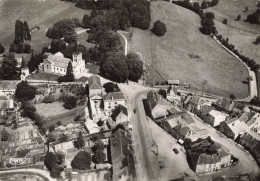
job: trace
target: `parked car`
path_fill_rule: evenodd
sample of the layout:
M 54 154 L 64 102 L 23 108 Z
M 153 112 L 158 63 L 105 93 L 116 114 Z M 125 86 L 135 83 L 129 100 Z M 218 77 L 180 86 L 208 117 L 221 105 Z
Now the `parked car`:
M 177 155 L 179 152 L 175 147 L 173 150 Z

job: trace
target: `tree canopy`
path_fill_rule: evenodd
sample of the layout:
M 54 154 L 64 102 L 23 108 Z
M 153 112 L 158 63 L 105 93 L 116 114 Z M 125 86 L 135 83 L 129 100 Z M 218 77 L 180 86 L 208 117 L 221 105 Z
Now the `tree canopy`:
M 86 170 L 90 169 L 91 161 L 91 156 L 88 152 L 84 151 L 80 151 L 73 159 L 71 163 L 71 166 L 73 169 Z
M 15 93 L 15 97 L 19 102 L 28 101 L 34 99 L 35 97 L 36 92 L 36 88 L 33 86 L 29 85 L 27 81 L 21 81 L 17 86 Z
M 72 64 L 71 61 L 68 63 L 66 75 L 62 76 L 61 75 L 58 79 L 59 82 L 73 82 L 74 81 L 74 77 Z
M 19 75 L 20 73 L 18 68 L 17 67 L 18 64 L 16 59 L 13 54 L 9 54 L 9 55 L 3 58 L 2 67 L 0 73 L 1 76 L 3 80 L 15 80 L 19 79 Z
M 82 149 L 85 145 L 85 143 L 82 132 L 79 132 L 79 134 L 77 138 L 73 143 L 75 148 L 80 149 Z
M 114 92 L 119 92 L 120 90 L 117 84 L 116 84 L 112 82 L 108 82 L 104 84 L 103 87 L 105 88 L 105 92 L 107 93 Z
M 113 53 L 109 54 L 105 61 L 101 64 L 100 69 L 100 71 L 101 75 L 113 81 L 120 82 L 125 82 L 127 79 L 129 75 L 129 72 L 125 57 L 122 53 L 112 54 Z
M 167 31 L 167 29 L 165 23 L 164 23 L 159 20 L 155 21 L 152 29 L 151 30 L 155 35 L 159 36 L 163 36 Z
M 0 54 L 4 53 L 5 49 L 1 43 L 0 41 Z
M 138 81 L 141 77 L 143 74 L 143 63 L 138 55 L 133 53 L 128 53 L 130 54 L 127 54 L 126 58 L 126 62 L 128 66 L 129 74 L 129 75 L 128 79 L 135 82 L 139 82 Z

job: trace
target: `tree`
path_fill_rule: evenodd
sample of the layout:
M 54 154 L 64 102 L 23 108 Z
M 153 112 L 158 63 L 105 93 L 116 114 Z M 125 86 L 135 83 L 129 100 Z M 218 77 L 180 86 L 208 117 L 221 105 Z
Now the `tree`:
M 20 20 L 16 20 L 15 27 L 15 37 L 13 42 L 16 43 L 14 44 L 21 43 L 22 42 L 21 31 L 21 24 Z
M 128 66 L 129 74 L 129 75 L 128 79 L 135 82 L 139 82 L 138 81 L 141 77 L 143 74 L 143 63 L 140 58 L 139 55 L 138 55 L 134 53 L 129 53 L 126 57 L 126 62 Z
M 54 154 L 55 153 L 49 152 L 47 152 L 47 153 L 44 160 L 44 164 L 49 171 L 51 171 L 55 168 L 57 164 L 55 163 L 57 162 L 56 157 Z
M 63 51 L 66 47 L 66 43 L 65 41 L 60 39 L 55 39 L 57 40 L 52 40 L 51 45 L 50 51 L 52 54 L 56 54 L 55 53 Z
M 62 133 L 59 138 L 59 140 L 61 143 L 64 142 L 68 141 L 68 136 L 66 134 Z
M 129 75 L 129 72 L 125 56 L 121 53 L 109 53 L 105 61 L 101 64 L 100 69 L 100 71 L 101 75 L 113 81 L 120 82 L 125 82 L 127 79 Z
M 65 109 L 72 109 L 76 107 L 77 103 L 77 99 L 73 96 L 68 96 L 64 101 L 64 105 L 63 105 Z
M 77 138 L 78 139 L 73 142 L 75 148 L 80 149 L 84 148 L 85 144 L 84 138 L 82 132 L 79 132 L 79 134 Z
M 236 21 L 239 21 L 241 19 L 241 15 L 238 15 L 236 19 Z
M 3 80 L 15 80 L 19 79 L 19 69 L 17 68 L 17 64 L 18 64 L 16 59 L 13 54 L 9 54 L 8 56 L 3 58 L 2 67 L 0 73 L 1 76 Z
M 27 53 L 31 53 L 31 45 L 26 43 L 25 45 L 24 43 L 23 52 L 29 54 Z
M 0 41 L 0 54 L 3 54 L 5 50 L 5 49 L 1 43 Z
M 60 177 L 60 173 L 64 170 L 62 167 L 57 166 L 55 167 L 54 167 L 50 173 L 50 176 L 53 178 L 59 178 Z
M 93 145 L 92 149 L 94 153 L 98 151 L 103 151 L 105 147 L 103 142 L 101 140 L 97 140 L 99 141 L 96 141 L 94 147 Z
M 215 16 L 214 13 L 210 12 L 206 12 L 202 17 L 201 23 L 202 27 L 200 29 L 201 32 L 206 35 L 215 34 L 216 34 L 217 30 L 216 32 L 216 27 L 214 25 L 214 20 Z
M 23 56 L 22 57 L 21 68 L 26 68 L 26 63 Z
M 91 160 L 91 156 L 88 152 L 84 151 L 80 151 L 73 159 L 71 163 L 71 166 L 73 169 L 86 170 L 90 169 Z
M 26 41 L 31 41 L 31 35 L 29 27 L 27 21 L 25 21 L 23 26 L 24 28 L 24 37 Z
M 167 96 L 167 94 L 166 90 L 161 89 L 160 88 L 159 93 L 165 100 Z
M 227 24 L 227 19 L 225 18 L 222 22 L 223 24 Z
M 72 64 L 71 61 L 68 63 L 66 75 L 59 77 L 58 80 L 60 82 L 73 82 L 74 81 L 74 77 Z
M 245 12 L 249 11 L 248 10 L 248 7 L 245 7 L 244 13 Z
M 4 141 L 8 141 L 9 134 L 8 133 L 5 128 L 4 128 L 1 134 L 1 140 Z
M 90 24 L 91 18 L 88 14 L 85 14 L 83 17 L 82 22 L 85 28 L 90 28 Z
M 27 81 L 21 81 L 21 82 L 17 84 L 17 87 L 15 93 L 15 99 L 16 99 L 20 102 L 27 101 L 31 100 L 35 98 L 36 90 L 37 89 L 33 86 L 29 85 Z
M 116 84 L 112 82 L 108 82 L 104 84 L 103 87 L 105 88 L 105 92 L 107 93 L 114 92 L 119 92 L 120 90 L 117 84 Z
M 233 94 L 231 94 L 230 97 L 231 101 L 235 100 L 236 98 L 237 97 Z
M 56 163 L 59 165 L 63 164 L 65 160 L 65 155 L 62 151 L 58 151 L 58 153 L 57 151 L 55 155 L 56 157 Z
M 201 3 L 201 8 L 203 9 L 207 8 L 207 4 L 205 0 Z
M 255 41 L 255 42 L 253 43 L 258 44 L 260 43 L 260 36 L 258 36 Z
M 247 77 L 248 84 L 249 83 L 254 79 L 252 78 L 254 77 L 251 76 Z
M 167 31 L 167 29 L 165 23 L 164 23 L 159 20 L 158 19 L 155 23 L 154 21 L 153 29 L 152 27 L 151 31 L 158 36 L 163 36 Z
M 93 157 L 93 161 L 97 164 L 103 163 L 105 161 L 106 157 L 105 153 L 101 150 L 97 150 L 99 151 L 96 151 Z

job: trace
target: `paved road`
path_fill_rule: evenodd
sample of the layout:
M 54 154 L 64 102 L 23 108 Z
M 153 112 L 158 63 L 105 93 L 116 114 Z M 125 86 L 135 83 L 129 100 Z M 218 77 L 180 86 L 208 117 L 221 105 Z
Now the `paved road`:
M 128 51 L 128 42 L 126 38 L 121 32 L 122 31 L 117 31 L 118 34 L 122 37 L 123 37 L 125 43 L 124 44 L 124 55 L 127 55 Z
M 132 84 L 126 85 L 120 84 L 120 88 L 124 93 L 127 97 L 127 103 L 130 124 L 133 126 L 132 132 L 133 140 L 133 144 L 135 155 L 137 178 L 138 181 L 156 181 L 160 180 L 160 171 L 157 156 L 155 155 L 156 151 L 156 147 L 154 146 L 153 137 L 150 127 L 146 118 L 145 111 L 143 106 L 142 99 L 146 94 L 149 88 L 145 88 L 140 86 L 136 84 L 130 85 Z M 136 113 L 133 112 L 133 109 L 136 109 Z
M 4 171 L 2 170 L 0 171 L 0 175 L 4 173 L 17 174 L 21 173 L 25 173 L 25 172 L 29 174 L 36 174 L 42 176 L 44 178 L 48 179 L 50 181 L 55 181 L 57 180 L 50 177 L 50 173 L 48 171 L 39 169 L 27 168 L 29 169 L 21 169 L 5 170 Z

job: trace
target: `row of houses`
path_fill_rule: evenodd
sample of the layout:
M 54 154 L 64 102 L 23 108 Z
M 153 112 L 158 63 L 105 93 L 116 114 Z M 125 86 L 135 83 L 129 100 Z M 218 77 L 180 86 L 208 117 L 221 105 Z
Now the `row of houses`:
M 259 146 L 260 148 L 260 114 L 251 110 L 246 106 L 240 103 L 235 102 L 229 99 L 223 97 L 211 102 L 205 103 L 200 97 L 196 96 L 188 96 L 184 103 L 184 108 L 194 113 L 205 122 L 218 130 L 229 138 L 234 140 L 243 146 L 251 152 L 251 153 L 259 163 L 260 155 Z

